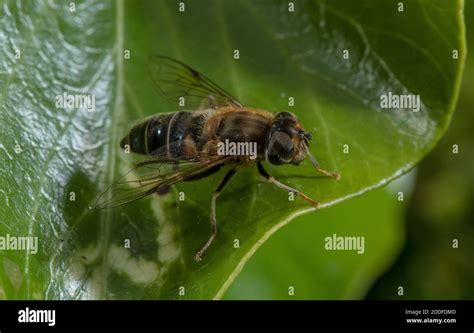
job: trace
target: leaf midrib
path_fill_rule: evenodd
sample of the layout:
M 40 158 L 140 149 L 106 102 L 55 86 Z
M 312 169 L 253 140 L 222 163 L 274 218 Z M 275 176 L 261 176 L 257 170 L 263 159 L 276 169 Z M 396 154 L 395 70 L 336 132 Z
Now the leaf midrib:
M 119 140 L 117 121 L 123 116 L 124 108 L 123 104 L 124 100 L 124 68 L 123 64 L 124 34 L 124 0 L 117 0 L 115 3 L 116 8 L 115 23 L 116 33 L 115 40 L 116 44 L 112 51 L 115 52 L 116 72 L 115 100 L 114 107 L 110 116 L 110 137 L 111 139 L 106 156 L 106 171 L 104 175 L 105 180 L 104 184 L 111 184 L 115 176 L 116 160 L 116 144 Z M 102 222 L 100 227 L 101 239 L 102 277 L 100 294 L 102 299 L 107 298 L 107 288 L 108 262 L 107 258 L 109 247 L 110 232 L 111 228 L 113 210 L 107 209 L 100 212 Z

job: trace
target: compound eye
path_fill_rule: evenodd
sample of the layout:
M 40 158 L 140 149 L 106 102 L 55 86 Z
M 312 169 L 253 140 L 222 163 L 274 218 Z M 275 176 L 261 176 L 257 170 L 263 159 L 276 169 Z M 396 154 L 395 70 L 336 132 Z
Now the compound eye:
M 269 147 L 270 151 L 269 152 L 270 162 L 277 164 L 286 163 L 291 160 L 294 153 L 294 145 L 292 140 L 290 136 L 284 132 L 278 131 L 273 134 L 270 140 Z

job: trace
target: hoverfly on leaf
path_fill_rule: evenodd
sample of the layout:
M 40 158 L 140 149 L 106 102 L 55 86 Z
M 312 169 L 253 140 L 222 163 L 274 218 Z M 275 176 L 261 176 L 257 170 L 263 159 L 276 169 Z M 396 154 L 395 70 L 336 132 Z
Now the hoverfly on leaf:
M 217 235 L 216 200 L 226 185 L 236 173 L 239 166 L 256 165 L 258 171 L 264 179 L 287 191 L 292 192 L 318 209 L 319 204 L 305 194 L 278 181 L 265 171 L 262 162 L 268 162 L 275 165 L 290 164 L 298 165 L 307 156 L 317 171 L 339 180 L 339 175 L 322 169 L 308 148 L 312 136 L 303 127 L 295 115 L 289 112 L 274 113 L 245 106 L 229 93 L 202 74 L 181 62 L 165 56 L 152 56 L 149 61 L 149 70 L 153 81 L 159 93 L 165 98 L 176 102 L 184 97 L 186 106 L 196 107 L 195 111 L 181 111 L 156 114 L 136 124 L 120 142 L 120 146 L 138 154 L 146 155 L 148 159 L 140 162 L 116 179 L 96 200 L 96 209 L 114 208 L 162 191 L 179 182 L 202 179 L 216 172 L 224 166 L 230 166 L 229 170 L 215 190 L 212 197 L 210 218 L 211 226 L 211 236 L 193 258 L 197 261 L 201 261 L 203 256 Z M 219 150 L 223 142 L 256 144 L 256 156 L 252 157 L 247 154 L 222 154 Z

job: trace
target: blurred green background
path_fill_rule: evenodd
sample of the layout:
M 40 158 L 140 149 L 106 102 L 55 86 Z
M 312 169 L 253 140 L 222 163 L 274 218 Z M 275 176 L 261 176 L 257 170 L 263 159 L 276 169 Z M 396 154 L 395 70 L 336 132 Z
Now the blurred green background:
M 458 104 L 448 131 L 435 148 L 414 171 L 384 188 L 336 206 L 328 210 L 302 216 L 280 230 L 264 244 L 250 260 L 224 296 L 228 299 L 463 299 L 474 299 L 474 112 L 474 54 L 469 51 L 474 49 L 474 0 L 465 0 L 465 15 L 468 55 Z M 350 251 L 324 251 L 324 238 L 333 234 L 332 230 L 345 231 L 345 235 L 366 237 L 364 256 Z M 397 193 L 404 192 L 404 200 L 399 202 Z M 403 294 L 399 293 L 399 287 L 403 287 Z M 453 153 L 457 144 L 458 154 Z

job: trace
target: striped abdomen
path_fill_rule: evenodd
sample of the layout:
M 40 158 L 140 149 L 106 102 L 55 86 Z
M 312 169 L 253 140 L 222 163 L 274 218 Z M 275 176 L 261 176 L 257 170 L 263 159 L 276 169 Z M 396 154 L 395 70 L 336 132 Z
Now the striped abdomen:
M 155 116 L 135 125 L 131 130 L 127 136 L 122 139 L 120 145 L 123 149 L 128 145 L 131 152 L 149 155 L 162 155 L 175 158 L 180 158 L 193 153 L 191 145 L 199 140 L 204 122 L 206 117 L 206 111 L 187 112 L 181 111 L 179 112 L 165 113 Z

